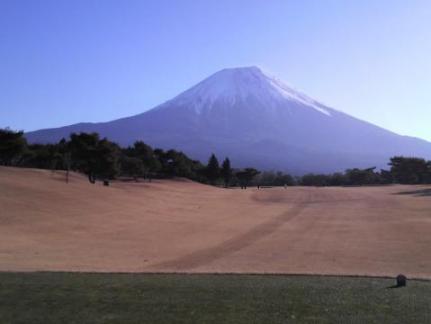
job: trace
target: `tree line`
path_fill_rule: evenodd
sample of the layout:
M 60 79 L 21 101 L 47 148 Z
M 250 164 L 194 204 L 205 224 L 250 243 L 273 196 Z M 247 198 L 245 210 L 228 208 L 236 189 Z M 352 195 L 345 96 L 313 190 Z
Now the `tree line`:
M 22 132 L 16 132 L 9 129 L 0 129 L 0 165 L 58 170 L 77 171 L 86 174 L 92 183 L 98 180 L 107 180 L 122 177 L 129 177 L 135 180 L 142 179 L 164 178 L 181 177 L 204 183 L 216 185 L 232 186 L 238 184 L 245 187 L 249 184 L 258 171 L 252 168 L 238 170 L 232 168 L 229 158 L 225 158 L 221 166 L 214 154 L 210 157 L 207 165 L 192 159 L 182 152 L 173 149 L 169 150 L 155 149 L 140 140 L 130 146 L 123 148 L 105 138 L 101 138 L 97 133 L 73 133 L 68 140 L 64 139 L 54 144 L 28 144 Z
M 431 184 L 431 162 L 421 158 L 396 156 L 390 159 L 389 170 L 382 170 L 378 171 L 374 168 L 360 169 L 349 169 L 342 173 L 324 174 L 309 174 L 299 177 L 294 177 L 286 173 L 267 171 L 261 172 L 254 168 L 235 169 L 227 156 L 220 164 L 215 154 L 211 155 L 206 165 L 190 158 L 182 151 L 155 149 L 141 141 L 137 141 L 131 146 L 123 148 L 105 138 L 101 138 L 97 133 L 73 133 L 68 140 L 64 139 L 55 144 L 28 144 L 22 132 L 16 132 L 9 129 L 0 129 L 0 165 L 26 167 L 57 170 L 76 171 L 86 174 L 90 182 L 112 179 L 120 177 L 128 177 L 136 180 L 143 179 L 183 177 L 199 182 L 228 187 L 233 186 L 238 186 L 244 189 L 251 185 L 260 186 L 289 186 L 293 185 L 316 186 L 382 185 L 395 183 L 406 184 Z
M 298 184 L 306 186 L 353 186 L 368 185 L 403 184 L 431 184 L 431 162 L 422 158 L 410 157 L 396 156 L 391 158 L 388 164 L 390 170 L 384 170 L 376 171 L 375 167 L 363 169 L 356 168 L 347 170 L 343 173 L 323 174 L 307 174 L 297 179 Z

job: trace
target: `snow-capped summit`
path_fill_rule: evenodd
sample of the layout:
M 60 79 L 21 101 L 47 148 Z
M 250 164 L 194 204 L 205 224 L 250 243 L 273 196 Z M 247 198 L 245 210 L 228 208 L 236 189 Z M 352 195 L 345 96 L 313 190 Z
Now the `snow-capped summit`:
M 217 72 L 193 87 L 177 96 L 172 100 L 182 105 L 186 105 L 190 108 L 194 109 L 196 113 L 201 113 L 206 110 L 210 110 L 221 102 L 228 105 L 232 105 L 240 101 L 244 102 L 253 99 L 268 108 L 272 108 L 281 104 L 288 100 L 303 104 L 305 107 L 312 108 L 330 117 L 330 113 L 325 106 L 302 93 L 288 86 L 280 80 L 265 73 L 259 67 L 253 66 L 249 67 L 229 68 Z
M 262 169 L 284 170 L 297 174 L 309 172 L 332 172 L 357 167 L 385 167 L 390 157 L 397 155 L 419 156 L 431 159 L 431 143 L 419 139 L 401 136 L 328 107 L 290 87 L 254 66 L 221 70 L 170 100 L 142 114 L 105 123 L 83 123 L 55 129 L 42 130 L 25 134 L 30 142 L 53 142 L 69 136 L 73 132 L 96 132 L 122 145 L 129 145 L 139 139 L 155 147 L 181 150 L 192 157 L 206 162 L 210 154 L 214 153 L 221 158 L 228 156 L 236 167 L 245 167 L 250 166 Z

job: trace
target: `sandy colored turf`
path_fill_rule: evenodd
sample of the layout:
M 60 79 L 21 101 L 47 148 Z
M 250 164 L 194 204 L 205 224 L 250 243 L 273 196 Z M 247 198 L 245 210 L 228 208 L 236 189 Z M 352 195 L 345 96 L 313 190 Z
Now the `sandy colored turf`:
M 427 187 L 405 186 L 348 188 L 282 188 L 237 190 L 216 188 L 187 181 L 155 181 L 151 183 L 113 183 L 111 187 L 90 184 L 83 176 L 74 173 L 69 184 L 64 184 L 64 173 L 41 170 L 0 167 L 0 270 L 21 271 L 46 270 L 128 272 L 220 272 L 334 274 L 391 276 L 402 273 L 419 278 L 431 278 L 431 195 L 413 194 Z

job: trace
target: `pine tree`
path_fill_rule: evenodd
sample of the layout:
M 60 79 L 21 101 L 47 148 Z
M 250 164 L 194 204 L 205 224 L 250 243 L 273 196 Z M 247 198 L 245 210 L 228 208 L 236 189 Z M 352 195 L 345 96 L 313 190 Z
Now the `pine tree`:
M 215 184 L 216 180 L 219 178 L 220 172 L 219 162 L 214 154 L 212 154 L 209 160 L 208 164 L 206 168 L 206 175 L 211 184 Z
M 229 158 L 225 158 L 225 159 L 222 164 L 221 172 L 224 182 L 226 188 L 228 187 L 233 174 Z

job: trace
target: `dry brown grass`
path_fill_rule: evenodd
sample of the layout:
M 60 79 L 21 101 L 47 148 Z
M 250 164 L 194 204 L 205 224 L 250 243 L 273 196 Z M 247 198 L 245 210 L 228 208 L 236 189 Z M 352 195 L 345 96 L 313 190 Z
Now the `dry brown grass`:
M 223 272 L 333 274 L 392 276 L 402 272 L 410 277 L 431 278 L 431 196 L 414 194 L 428 188 L 401 186 L 351 188 L 275 188 L 260 190 L 229 190 L 202 185 L 187 181 L 155 181 L 151 183 L 114 183 L 109 187 L 91 184 L 82 176 L 73 173 L 69 184 L 64 184 L 64 173 L 41 170 L 8 168 L 0 167 L 0 270 L 20 271 L 47 270 L 116 272 Z M 396 194 L 409 191 L 413 194 Z

